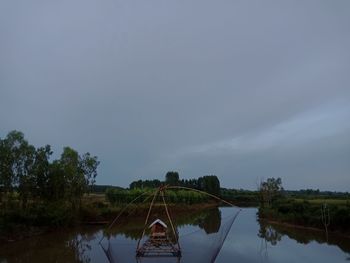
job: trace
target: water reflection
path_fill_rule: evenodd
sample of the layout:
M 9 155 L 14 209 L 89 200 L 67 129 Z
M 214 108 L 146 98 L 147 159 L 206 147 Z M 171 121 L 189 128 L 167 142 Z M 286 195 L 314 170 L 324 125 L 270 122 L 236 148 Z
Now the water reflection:
M 177 213 L 172 216 L 179 239 L 173 237 L 173 233 L 169 231 L 167 240 L 171 242 L 174 247 L 178 246 L 177 240 L 179 240 L 179 244 L 181 248 L 181 258 L 171 258 L 157 257 L 156 262 L 172 262 L 176 259 L 176 262 L 213 262 L 212 258 L 216 256 L 221 247 L 223 241 L 222 236 L 223 238 L 230 228 L 221 228 L 222 224 L 221 210 L 218 208 L 199 210 L 188 213 Z M 131 220 L 121 220 L 107 233 L 105 233 L 105 240 L 101 243 L 109 262 L 131 262 L 135 260 L 135 252 L 139 238 L 142 236 L 145 215 L 136 217 Z M 140 248 L 153 254 L 161 248 L 158 246 L 151 251 L 149 249 L 153 243 L 149 241 L 149 229 L 146 229 L 145 235 L 140 241 Z M 158 218 L 163 219 L 167 217 L 158 210 L 150 217 L 149 223 Z M 151 262 L 145 257 L 142 256 L 136 260 L 144 262 Z M 198 256 L 203 258 L 196 260 Z M 204 248 L 206 251 L 199 251 Z M 170 223 L 165 221 L 166 224 Z M 226 231 L 226 233 L 221 232 Z
M 274 246 L 281 241 L 283 236 L 285 236 L 291 239 L 295 240 L 300 244 L 307 245 L 312 242 L 316 242 L 320 244 L 336 245 L 346 253 L 350 253 L 350 239 L 346 237 L 329 233 L 327 236 L 323 231 L 312 230 L 305 228 L 298 228 L 284 225 L 276 223 L 269 223 L 263 220 L 259 220 L 259 224 L 260 228 L 258 234 L 258 236 L 268 243 Z M 349 258 L 346 259 L 349 260 Z
M 245 263 L 264 262 L 273 263 L 316 262 L 320 263 L 339 262 L 350 262 L 350 238 L 330 234 L 328 243 L 324 232 L 300 229 L 267 223 L 256 219 L 256 209 L 244 209 L 240 214 L 234 224 L 222 249 L 216 259 L 212 252 L 216 250 L 215 245 L 221 237 L 221 229 L 226 227 L 226 210 L 224 208 L 190 213 L 176 217 L 177 227 L 184 243 L 185 256 L 181 258 L 181 263 L 190 262 L 192 263 L 214 261 L 218 263 L 234 262 Z M 108 261 L 98 242 L 102 236 L 104 227 L 87 227 L 55 231 L 41 236 L 31 238 L 16 242 L 0 245 L 0 263 L 21 263 L 25 262 L 48 263 L 92 263 L 96 262 L 107 263 Z M 123 222 L 124 227 L 113 229 L 108 234 L 110 238 L 127 243 L 126 245 L 113 243 L 112 248 L 118 253 L 122 252 L 133 260 L 125 262 L 135 262 L 135 244 L 140 235 L 139 221 L 136 217 L 128 222 Z M 176 262 L 176 258 L 166 260 L 142 259 L 141 262 Z M 194 231 L 199 235 L 191 235 Z
M 91 259 L 88 255 L 88 251 L 91 251 L 92 248 L 90 244 L 91 240 L 95 238 L 95 234 L 91 236 L 85 233 L 86 234 L 80 234 L 76 236 L 72 239 L 67 242 L 67 247 L 71 249 L 73 252 L 76 262 L 86 263 L 90 263 Z
M 197 226 L 202 229 L 208 234 L 215 233 L 219 231 L 221 224 L 221 211 L 216 207 L 214 208 L 197 211 L 193 211 L 190 213 L 183 213 L 175 215 L 173 217 L 176 227 L 179 228 L 189 225 L 193 226 Z M 122 235 L 127 238 L 134 240 L 138 240 L 142 233 L 145 217 L 145 215 L 136 217 L 133 217 L 132 220 L 128 219 L 120 220 L 112 229 L 105 233 L 106 237 L 109 238 L 115 237 L 118 235 Z M 162 218 L 166 218 L 166 216 L 158 213 L 149 220 L 150 222 L 154 221 L 157 217 Z
M 330 235 L 330 240 L 327 244 L 324 232 L 308 231 L 304 229 L 300 229 L 287 227 L 278 227 L 273 224 L 269 224 L 265 222 L 259 222 L 256 214 L 258 209 L 252 208 L 247 208 L 242 211 L 235 222 L 223 247 L 215 263 L 237 262 L 242 263 L 264 262 L 269 263 L 292 263 L 299 262 L 308 263 L 350 262 L 346 260 L 349 256 L 350 244 L 350 239 L 334 235 Z M 309 236 L 305 239 L 301 237 L 304 235 Z M 309 241 L 303 243 L 302 241 Z
M 65 230 L 57 231 L 44 235 L 22 240 L 14 243 L 2 244 L 0 247 L 0 263 L 42 262 L 51 262 L 64 263 L 68 262 L 77 263 L 88 263 L 92 262 L 89 255 L 92 248 L 92 241 L 96 239 L 96 235 L 100 231 L 96 229 L 85 229 Z
M 283 235 L 279 232 L 271 225 L 260 223 L 260 228 L 258 233 L 258 237 L 262 238 L 267 242 L 271 243 L 271 245 L 276 245 L 277 243 L 277 242 L 281 241 L 282 236 Z
M 192 224 L 197 225 L 202 229 L 204 229 L 206 233 L 207 234 L 216 233 L 219 231 L 221 224 L 221 212 L 217 207 L 216 209 L 212 209 L 207 211 L 204 217 L 196 222 L 192 222 Z

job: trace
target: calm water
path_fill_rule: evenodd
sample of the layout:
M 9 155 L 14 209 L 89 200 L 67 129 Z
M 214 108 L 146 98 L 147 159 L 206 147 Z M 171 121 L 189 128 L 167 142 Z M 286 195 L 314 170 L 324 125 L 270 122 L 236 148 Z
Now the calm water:
M 256 208 L 243 209 L 234 222 L 220 251 L 216 256 L 218 246 L 225 236 L 225 230 L 230 222 L 230 217 L 225 207 L 185 217 L 177 219 L 183 253 L 183 257 L 178 261 L 174 258 L 160 259 L 143 259 L 138 262 L 209 262 L 216 258 L 215 262 L 237 262 L 241 263 L 262 262 L 315 262 L 320 263 L 325 262 L 350 262 L 350 239 L 343 238 L 338 236 L 329 236 L 328 241 L 322 232 L 318 232 L 261 224 L 256 219 Z M 66 231 L 56 232 L 10 244 L 3 245 L 0 249 L 0 263 L 34 262 L 41 263 L 62 262 L 109 262 L 103 249 L 98 243 L 102 236 L 103 229 L 99 227 L 88 227 Z M 135 247 L 140 231 L 137 220 L 126 222 L 110 233 L 109 238 L 105 238 L 102 242 L 105 247 L 110 246 L 110 252 L 122 262 L 137 262 L 135 258 Z

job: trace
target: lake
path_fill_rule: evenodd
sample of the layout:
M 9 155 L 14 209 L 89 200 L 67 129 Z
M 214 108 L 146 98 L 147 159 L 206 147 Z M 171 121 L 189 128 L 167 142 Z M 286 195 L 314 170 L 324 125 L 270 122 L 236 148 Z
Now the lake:
M 340 262 L 350 262 L 350 239 L 336 235 L 329 235 L 328 240 L 322 231 L 314 231 L 261 223 L 256 218 L 257 208 L 244 208 L 239 214 L 233 222 L 229 207 L 228 208 L 212 209 L 176 218 L 182 254 L 181 258 L 170 257 L 164 258 L 135 258 L 135 249 L 140 233 L 139 220 L 128 220 L 113 228 L 102 241 L 102 247 L 99 242 L 103 236 L 103 227 L 85 227 L 56 231 L 39 236 L 0 246 L 0 263 L 34 262 L 39 263 L 97 262 L 106 263 L 110 262 L 107 257 L 108 253 L 114 257 L 109 260 L 116 260 L 120 262 L 209 262 L 237 262 L 241 263 L 264 262 L 315 262 L 319 263 Z M 229 228 L 231 221 L 233 223 L 229 232 L 225 231 Z M 223 245 L 220 251 L 221 244 L 224 239 Z M 146 236 L 141 243 L 148 238 Z

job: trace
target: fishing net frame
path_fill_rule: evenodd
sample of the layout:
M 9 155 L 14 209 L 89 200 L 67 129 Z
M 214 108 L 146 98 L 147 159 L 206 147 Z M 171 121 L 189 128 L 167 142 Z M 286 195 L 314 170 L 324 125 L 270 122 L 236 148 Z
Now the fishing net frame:
M 137 242 L 135 255 L 137 262 L 141 261 L 140 258 L 145 257 L 170 257 L 172 256 L 178 258 L 178 262 L 181 257 L 182 253 L 179 240 L 180 236 L 173 222 L 165 197 L 166 190 L 183 190 L 192 191 L 206 195 L 216 200 L 221 202 L 230 207 L 237 208 L 238 210 L 233 217 L 228 223 L 226 227 L 226 232 L 219 234 L 219 241 L 217 241 L 219 245 L 216 247 L 215 251 L 211 257 L 213 262 L 219 253 L 237 216 L 241 212 L 241 208 L 219 197 L 201 190 L 180 186 L 163 185 L 158 188 L 146 191 L 135 198 L 127 204 L 124 207 L 118 214 L 106 230 L 107 232 L 111 229 L 130 206 L 138 201 L 141 197 L 146 196 L 146 198 L 140 203 L 143 204 L 151 198 L 153 198 L 149 206 L 146 218 L 144 222 L 142 233 Z M 161 199 L 167 218 L 170 223 L 172 233 L 175 240 L 172 244 L 169 240 L 164 240 L 164 242 L 156 243 L 151 242 L 150 239 L 142 243 L 146 233 L 146 230 L 148 226 L 151 213 L 154 210 L 155 202 L 158 197 Z M 108 248 L 106 251 L 101 243 L 105 237 L 104 233 L 99 242 L 110 262 L 114 262 L 111 257 L 110 244 L 108 244 Z

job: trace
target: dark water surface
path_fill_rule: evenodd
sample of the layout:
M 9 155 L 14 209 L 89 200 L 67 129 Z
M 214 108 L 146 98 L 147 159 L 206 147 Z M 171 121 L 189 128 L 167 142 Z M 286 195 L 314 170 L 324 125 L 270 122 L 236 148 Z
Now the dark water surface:
M 350 239 L 330 235 L 327 240 L 323 232 L 309 231 L 287 227 L 259 223 L 256 218 L 256 208 L 243 209 L 234 222 L 220 251 L 220 243 L 225 237 L 225 230 L 230 222 L 227 208 L 209 210 L 178 219 L 178 227 L 183 255 L 181 259 L 174 258 L 160 259 L 151 258 L 137 261 L 135 257 L 135 249 L 140 232 L 139 223 L 135 220 L 126 222 L 117 228 L 112 230 L 102 243 L 105 248 L 110 247 L 109 251 L 121 262 L 202 262 L 210 262 L 215 259 L 215 262 L 237 262 L 241 263 L 264 262 L 315 262 L 319 263 L 338 262 L 350 262 Z M 40 263 L 63 262 L 67 263 L 72 262 L 109 262 L 105 253 L 99 243 L 103 233 L 103 227 L 85 227 L 83 228 L 52 232 L 44 235 L 0 246 L 0 263 L 36 262 Z

